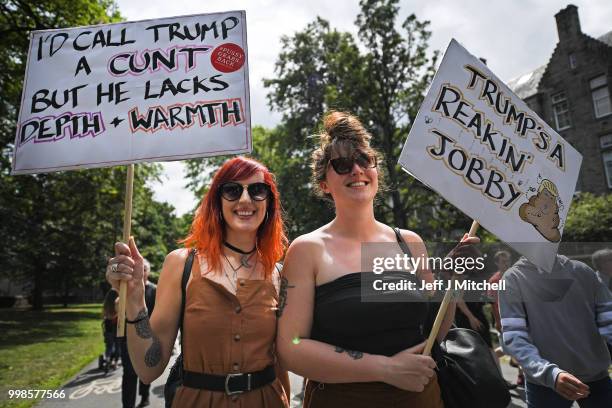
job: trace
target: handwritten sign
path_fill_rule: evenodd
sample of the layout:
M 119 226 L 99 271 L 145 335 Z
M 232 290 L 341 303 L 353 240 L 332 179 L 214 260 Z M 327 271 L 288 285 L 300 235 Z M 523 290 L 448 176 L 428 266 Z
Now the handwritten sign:
M 436 191 L 451 203 L 540 267 L 551 270 L 575 187 L 582 159 L 581 155 L 534 112 L 482 63 L 458 43 L 452 40 L 407 138 L 399 162 L 405 170 Z
M 249 152 L 251 145 L 246 20 L 245 11 L 229 12 L 66 29 L 34 31 L 31 38 L 15 144 L 13 174 L 34 173 L 107 166 L 139 162 L 160 161 Z

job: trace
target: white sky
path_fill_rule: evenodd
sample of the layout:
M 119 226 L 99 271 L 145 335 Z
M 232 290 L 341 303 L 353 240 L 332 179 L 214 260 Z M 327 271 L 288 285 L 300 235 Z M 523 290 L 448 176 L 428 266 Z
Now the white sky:
M 473 54 L 486 59 L 489 68 L 503 80 L 508 81 L 532 70 L 547 62 L 557 42 L 557 35 L 554 15 L 569 4 L 578 6 L 582 31 L 594 38 L 612 30 L 612 0 L 575 0 L 571 2 L 555 0 L 434 0 L 402 1 L 400 3 L 400 22 L 411 13 L 415 13 L 420 20 L 429 20 L 431 32 L 430 49 L 444 51 L 451 38 L 455 38 Z M 266 91 L 263 87 L 262 78 L 272 78 L 274 74 L 274 64 L 280 51 L 280 37 L 302 29 L 317 16 L 327 19 L 334 28 L 356 34 L 354 22 L 359 10 L 358 0 L 241 0 L 225 0 L 216 2 L 197 0 L 117 0 L 121 13 L 128 21 L 231 10 L 246 10 L 247 15 L 249 67 L 250 71 L 251 115 L 253 124 L 273 127 L 280 121 L 280 114 L 269 110 L 266 100 Z M 196 202 L 196 198 L 184 188 L 183 166 L 180 162 L 164 163 L 166 180 L 153 186 L 158 200 L 167 201 L 175 206 L 179 215 L 191 210 Z

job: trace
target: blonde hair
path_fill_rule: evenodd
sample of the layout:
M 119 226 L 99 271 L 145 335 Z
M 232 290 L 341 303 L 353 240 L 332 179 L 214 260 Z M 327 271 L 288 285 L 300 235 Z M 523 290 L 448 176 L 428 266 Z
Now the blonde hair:
M 319 138 L 319 146 L 311 155 L 312 184 L 316 195 L 333 202 L 331 195 L 323 191 L 319 184 L 326 179 L 326 174 L 329 162 L 335 155 L 340 156 L 351 157 L 356 151 L 360 151 L 369 155 L 376 157 L 378 165 L 378 173 L 379 191 L 384 188 L 384 172 L 382 171 L 383 157 L 381 153 L 376 149 L 370 146 L 371 135 L 365 128 L 358 118 L 350 113 L 338 111 L 329 111 L 323 118 L 323 127 L 322 132 L 314 136 Z
M 548 190 L 554 197 L 558 197 L 559 194 L 556 185 L 551 181 L 547 179 L 544 179 L 540 185 L 538 189 L 538 193 L 542 191 L 544 189 Z

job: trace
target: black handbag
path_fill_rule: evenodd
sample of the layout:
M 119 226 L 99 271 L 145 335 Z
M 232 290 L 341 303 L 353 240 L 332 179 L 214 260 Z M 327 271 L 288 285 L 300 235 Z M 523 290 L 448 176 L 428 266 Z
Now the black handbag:
M 505 381 L 501 374 L 488 346 L 477 332 L 469 329 L 455 328 L 448 331 L 445 339 L 439 344 L 435 341 L 432 350 L 432 358 L 436 361 L 437 367 L 436 371 L 445 408 L 506 408 L 511 401 L 511 397 Z M 427 305 L 429 309 L 424 332 L 429 333 L 433 325 L 439 305 L 431 302 Z M 404 253 L 411 257 L 411 253 L 398 228 L 394 228 L 398 244 Z
M 190 275 L 195 254 L 195 249 L 192 249 L 189 254 L 184 267 L 181 284 L 181 289 L 182 297 L 179 324 L 179 329 L 181 345 L 181 352 L 175 361 L 174 365 L 171 368 L 164 387 L 164 393 L 165 407 L 170 408 L 177 390 L 182 385 L 183 379 L 183 356 L 182 352 L 183 348 L 182 344 L 183 336 L 183 321 L 186 298 L 186 288 Z
M 511 401 L 511 397 L 505 381 L 501 374 L 488 346 L 477 332 L 469 329 L 461 328 L 454 328 L 449 331 L 445 339 L 439 345 L 435 343 L 432 352 L 432 358 L 436 361 L 438 382 L 440 386 L 445 408 L 506 408 Z

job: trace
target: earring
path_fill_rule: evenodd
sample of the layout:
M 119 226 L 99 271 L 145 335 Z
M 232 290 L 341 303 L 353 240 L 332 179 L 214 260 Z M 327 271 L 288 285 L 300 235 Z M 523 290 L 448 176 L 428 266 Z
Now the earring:
M 222 223 L 223 223 L 224 220 L 223 217 L 221 210 L 219 213 L 218 219 L 219 217 L 219 222 Z

